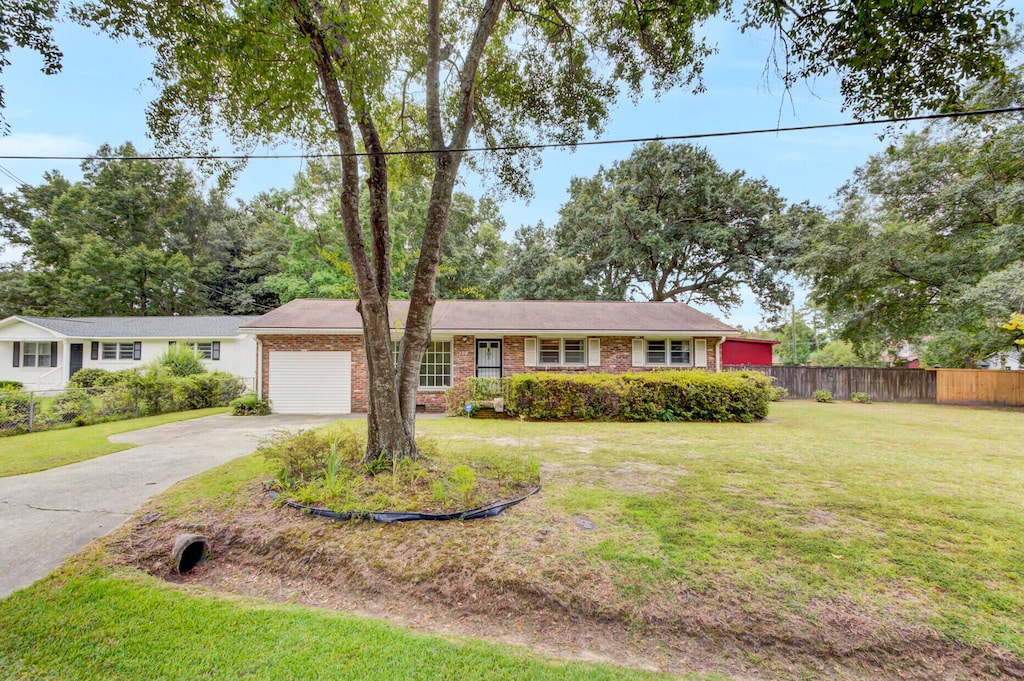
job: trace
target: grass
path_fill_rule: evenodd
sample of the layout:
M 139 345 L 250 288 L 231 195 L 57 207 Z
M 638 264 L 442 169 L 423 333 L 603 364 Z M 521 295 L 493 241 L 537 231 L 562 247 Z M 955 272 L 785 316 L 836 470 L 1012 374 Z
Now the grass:
M 4 477 L 46 470 L 94 458 L 134 447 L 130 444 L 112 442 L 108 439 L 110 435 L 226 412 L 227 408 L 212 408 L 180 412 L 73 428 L 30 433 L 0 438 L 0 477 Z
M 0 602 L 0 679 L 74 679 L 78 681 L 129 679 L 333 679 L 385 681 L 389 679 L 487 679 L 492 681 L 529 679 L 618 681 L 665 679 L 663 675 L 588 664 L 550 662 L 504 646 L 418 634 L 373 620 L 316 609 L 180 592 L 148 576 L 97 570 L 68 569 Z
M 684 621 L 702 607 L 739 628 L 736 636 L 754 661 L 766 652 L 755 643 L 766 631 L 798 647 L 803 636 L 833 627 L 835 648 L 854 650 L 866 640 L 897 652 L 878 665 L 900 663 L 899 633 L 924 627 L 944 640 L 1024 658 L 1024 412 L 916 405 L 790 402 L 773 404 L 769 419 L 758 424 L 623 423 L 542 423 L 459 419 L 421 420 L 417 427 L 451 458 L 508 454 L 537 457 L 541 468 L 544 493 L 493 521 L 440 525 L 303 524 L 327 552 L 345 552 L 347 563 L 367 563 L 383 585 L 438 580 L 458 569 L 484 571 L 486 584 L 536 585 L 565 604 L 597 603 L 601 618 L 621 617 L 632 641 L 642 637 L 645 612 Z M 618 678 L 616 670 L 547 665 L 506 649 L 421 637 L 399 629 L 316 610 L 182 593 L 131 570 L 105 568 L 60 575 L 0 602 L 0 666 L 10 678 L 111 678 L 191 676 L 275 678 L 333 676 L 456 678 L 493 677 Z M 272 473 L 261 458 L 248 456 L 175 487 L 152 507 L 165 514 L 153 526 L 193 527 L 244 502 L 252 481 Z M 593 530 L 578 530 L 573 515 L 593 520 Z M 881 650 L 868 647 L 857 664 L 868 664 Z M 238 545 L 245 530 L 226 530 Z M 268 654 L 281 650 L 282 666 Z M 836 613 L 864 618 L 833 620 Z M 899 677 L 899 668 L 878 676 Z M 851 621 L 872 629 L 846 628 Z
M 882 618 L 898 614 L 913 623 L 927 623 L 945 637 L 979 647 L 993 644 L 1024 657 L 1024 415 L 1020 411 L 891 404 L 788 402 L 773 405 L 770 419 L 756 425 L 471 422 L 456 420 L 422 422 L 418 430 L 455 447 L 505 446 L 514 441 L 541 459 L 547 505 L 566 514 L 588 514 L 603 528 L 566 560 L 581 559 L 612 575 L 623 596 L 641 606 L 675 587 L 706 593 L 728 588 L 801 615 L 814 601 L 850 601 Z

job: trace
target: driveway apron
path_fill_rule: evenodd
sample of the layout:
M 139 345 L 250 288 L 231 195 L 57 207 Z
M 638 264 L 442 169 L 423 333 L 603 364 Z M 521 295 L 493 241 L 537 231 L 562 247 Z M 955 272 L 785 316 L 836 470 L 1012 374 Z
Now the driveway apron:
M 150 498 L 179 481 L 253 451 L 262 439 L 276 431 L 295 431 L 328 423 L 338 417 L 326 416 L 274 415 L 263 417 L 238 417 L 223 414 L 114 435 L 110 440 L 140 445 L 132 449 L 45 471 L 0 479 L 0 598 L 41 578 L 95 538 L 110 533 Z

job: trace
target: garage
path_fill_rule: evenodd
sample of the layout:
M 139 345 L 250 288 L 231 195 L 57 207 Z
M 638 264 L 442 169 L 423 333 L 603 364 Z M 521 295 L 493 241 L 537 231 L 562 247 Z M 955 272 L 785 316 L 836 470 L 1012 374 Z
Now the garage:
M 269 370 L 270 400 L 274 412 L 294 414 L 351 414 L 351 353 L 346 351 L 273 351 L 269 352 Z

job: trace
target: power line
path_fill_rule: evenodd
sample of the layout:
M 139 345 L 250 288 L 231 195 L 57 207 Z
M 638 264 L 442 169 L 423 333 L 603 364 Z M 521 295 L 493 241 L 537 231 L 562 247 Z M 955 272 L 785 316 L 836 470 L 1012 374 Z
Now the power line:
M 538 150 L 641 143 L 660 141 L 681 141 L 742 136 L 871 126 L 1018 113 L 1024 112 L 1024 105 L 1005 108 L 931 114 L 822 124 L 673 135 L 588 141 L 573 143 L 546 143 L 463 148 L 457 149 L 421 149 L 379 152 L 384 156 L 426 155 L 440 152 L 461 153 Z M 215 155 L 186 154 L 138 156 L 52 156 L 0 155 L 2 160 L 59 161 L 114 160 L 125 161 L 160 160 L 173 161 L 196 160 L 218 160 L 231 161 L 363 157 L 370 156 L 368 152 L 356 152 L 351 154 L 335 153 Z
M 24 187 L 28 187 L 28 184 L 2 165 L 0 165 L 0 173 L 1 173 L 16 182 L 19 186 Z

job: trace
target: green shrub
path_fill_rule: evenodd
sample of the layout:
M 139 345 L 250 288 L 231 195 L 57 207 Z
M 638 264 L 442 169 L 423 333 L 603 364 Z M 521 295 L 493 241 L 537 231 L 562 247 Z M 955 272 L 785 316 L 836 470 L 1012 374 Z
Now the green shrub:
M 106 388 L 96 392 L 96 416 L 102 420 L 113 420 L 134 417 L 138 415 L 138 401 L 134 392 L 129 386 L 122 385 Z
M 49 406 L 48 420 L 55 424 L 64 423 L 71 423 L 81 419 L 83 425 L 88 422 L 95 413 L 95 406 L 91 397 L 87 391 L 80 389 L 70 389 L 57 396 Z
M 523 374 L 510 378 L 505 409 L 510 415 L 543 420 L 591 420 L 598 419 L 640 421 L 730 421 L 749 422 L 766 417 L 771 394 L 770 380 L 762 374 L 751 372 L 732 372 L 717 374 L 699 371 L 664 371 L 651 373 L 563 375 L 559 374 Z
M 858 403 L 865 404 L 871 403 L 871 397 L 865 392 L 852 392 L 851 395 L 851 399 L 854 403 Z
M 287 433 L 279 433 L 263 443 L 256 452 L 278 468 L 278 479 L 285 487 L 325 478 L 328 466 L 328 461 L 332 454 L 336 457 L 335 466 L 341 463 L 358 461 L 361 457 L 363 444 L 357 435 L 346 428 L 327 430 L 306 430 L 294 435 Z
M 168 370 L 172 376 L 185 377 L 206 373 L 206 371 L 201 358 L 192 346 L 186 344 L 176 345 L 169 346 L 165 353 L 158 358 L 157 362 Z
M 266 415 L 270 414 L 270 405 L 254 393 L 247 393 L 230 401 L 230 405 L 232 410 L 232 414 L 241 416 L 256 415 Z
M 138 401 L 139 414 L 150 415 L 160 414 L 177 410 L 176 398 L 176 381 L 160 364 L 148 368 L 145 372 L 134 374 L 131 379 L 129 386 Z
M 23 389 L 23 385 L 21 382 L 10 380 L 4 380 L 0 382 L 0 392 L 6 391 L 11 392 L 15 391 L 19 391 Z
M 770 400 L 774 402 L 780 401 L 788 396 L 789 392 L 787 388 L 779 386 L 772 386 L 771 391 Z
M 222 378 L 212 374 L 204 373 L 191 375 L 171 381 L 174 385 L 174 401 L 177 408 L 183 410 L 191 410 L 219 406 L 227 403 L 222 401 L 221 391 L 223 382 Z
M 830 390 L 824 389 L 820 389 L 813 392 L 813 396 L 816 401 L 822 403 L 829 403 L 833 402 L 833 396 Z
M 100 381 L 111 372 L 101 368 L 84 368 L 75 372 L 68 381 L 68 388 L 92 388 L 101 385 Z

